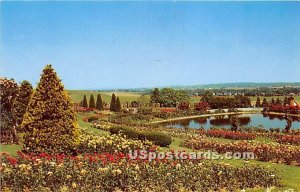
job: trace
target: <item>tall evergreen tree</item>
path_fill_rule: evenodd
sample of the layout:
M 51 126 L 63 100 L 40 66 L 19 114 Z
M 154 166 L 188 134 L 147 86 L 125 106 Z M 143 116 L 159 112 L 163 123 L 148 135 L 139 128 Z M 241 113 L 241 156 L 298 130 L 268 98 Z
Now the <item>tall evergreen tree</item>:
M 26 111 L 26 109 L 29 103 L 33 90 L 33 88 L 29 81 L 24 80 L 19 88 L 18 93 L 13 103 L 12 110 L 13 116 L 16 123 L 17 127 L 22 124 L 23 117 Z
M 121 103 L 119 97 L 117 97 L 116 104 L 116 112 L 120 112 L 122 108 Z
M 268 107 L 268 103 L 266 99 L 267 98 L 264 98 L 262 103 L 262 107 Z
M 256 103 L 255 106 L 257 107 L 261 107 L 260 97 L 257 97 Z
M 271 104 L 274 105 L 275 105 L 275 101 L 273 97 L 271 100 Z
M 95 102 L 95 100 L 93 94 L 90 96 L 89 103 L 89 108 L 95 109 L 94 108 L 96 107 Z
M 282 102 L 278 96 L 276 100 L 276 105 L 281 105 L 282 103 Z
M 102 98 L 100 94 L 98 94 L 97 97 L 96 105 L 96 109 L 101 110 L 103 110 L 104 106 L 103 108 L 103 103 Z
M 82 103 L 82 107 L 88 108 L 87 98 L 86 95 L 84 95 Z
M 55 154 L 62 153 L 71 153 L 79 142 L 79 131 L 74 109 L 68 94 L 64 89 L 63 85 L 51 65 L 46 65 L 41 76 L 41 78 L 26 110 L 21 127 L 24 132 L 24 151 L 37 153 L 46 152 Z
M 110 104 L 110 110 L 112 111 L 116 111 L 116 97 L 114 93 L 113 92 Z

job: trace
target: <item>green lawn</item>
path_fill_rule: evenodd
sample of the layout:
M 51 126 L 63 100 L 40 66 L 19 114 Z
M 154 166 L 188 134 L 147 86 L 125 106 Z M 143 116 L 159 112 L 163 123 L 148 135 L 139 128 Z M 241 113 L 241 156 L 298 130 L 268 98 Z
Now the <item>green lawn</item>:
M 17 155 L 17 151 L 18 151 L 22 150 L 22 146 L 21 145 L 11 144 L 6 144 L 8 145 L 4 144 L 0 144 L 0 152 L 4 152 L 8 153 L 13 156 L 16 156 Z

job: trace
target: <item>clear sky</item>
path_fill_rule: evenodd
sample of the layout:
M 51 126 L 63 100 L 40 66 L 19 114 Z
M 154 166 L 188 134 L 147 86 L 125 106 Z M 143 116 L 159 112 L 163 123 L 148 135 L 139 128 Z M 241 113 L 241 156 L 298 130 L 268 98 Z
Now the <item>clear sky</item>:
M 13 78 L 19 82 L 25 79 L 36 85 L 39 79 L 41 71 L 46 64 L 51 63 L 62 79 L 67 89 L 89 89 L 149 87 L 175 85 L 186 85 L 229 82 L 267 82 L 280 81 L 291 82 L 300 81 L 300 2 L 150 2 L 5 2 L 1 1 L 1 32 L 0 75 Z

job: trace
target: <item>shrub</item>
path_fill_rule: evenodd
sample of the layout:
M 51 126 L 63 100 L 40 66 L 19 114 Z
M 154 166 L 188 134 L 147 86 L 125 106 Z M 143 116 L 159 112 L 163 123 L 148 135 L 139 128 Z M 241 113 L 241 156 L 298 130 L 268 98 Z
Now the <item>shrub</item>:
M 67 92 L 64 89 L 63 85 L 51 65 L 47 65 L 44 69 L 39 83 L 30 101 L 22 121 L 21 129 L 25 132 L 24 137 L 24 149 L 28 152 L 39 153 L 43 152 L 54 153 L 71 153 L 78 143 L 79 131 L 73 106 Z
M 300 145 L 300 136 L 296 135 L 284 135 L 275 140 L 279 143 L 286 144 L 296 145 Z
M 110 130 L 109 130 L 112 135 L 117 134 L 119 134 L 121 129 L 123 128 L 119 127 L 113 126 L 115 127 L 111 127 Z
M 131 150 L 151 150 L 155 149 L 156 151 L 156 147 L 149 141 L 144 141 L 136 140 L 125 138 L 120 135 L 102 135 L 92 134 L 85 131 L 84 130 L 84 134 L 81 134 L 79 138 L 81 143 L 77 146 L 76 151 L 77 152 L 81 154 L 92 153 L 115 153 L 115 151 L 126 153 L 128 153 L 130 149 Z
M 129 127 L 123 126 L 115 126 L 110 128 L 110 133 L 113 134 L 120 134 L 124 135 L 129 138 L 134 139 L 138 139 L 138 135 L 139 135 L 138 131 L 135 130 Z
M 148 140 L 152 142 L 156 145 L 163 147 L 169 146 L 170 145 L 172 141 L 172 137 L 163 133 L 154 131 L 138 131 L 128 127 L 122 126 L 115 126 L 110 128 L 110 133 L 113 134 L 121 134 L 131 139 Z
M 151 141 L 156 145 L 158 145 L 162 147 L 166 147 L 170 145 L 172 142 L 172 137 L 163 133 L 159 132 L 151 131 L 145 131 L 143 132 L 138 136 L 142 137 L 145 136 L 143 137 L 150 141 Z
M 255 135 L 251 133 L 235 131 L 219 130 L 214 130 L 213 129 L 205 131 L 202 133 L 210 137 L 224 138 L 226 139 L 243 140 L 251 140 L 255 139 Z

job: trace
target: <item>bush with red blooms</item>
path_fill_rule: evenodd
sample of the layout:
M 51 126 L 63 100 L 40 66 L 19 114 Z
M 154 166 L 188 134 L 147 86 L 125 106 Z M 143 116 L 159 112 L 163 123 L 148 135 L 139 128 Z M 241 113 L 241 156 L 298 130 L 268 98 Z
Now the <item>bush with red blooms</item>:
M 201 160 L 158 159 L 152 161 L 140 159 L 129 159 L 127 154 L 119 153 L 110 154 L 106 153 L 102 154 L 92 154 L 81 156 L 51 155 L 45 153 L 38 155 L 27 155 L 20 153 L 17 158 L 13 158 L 7 155 L 2 155 L 0 169 L 1 191 L 220 191 L 235 191 L 248 188 L 260 187 L 265 188 L 273 186 L 280 186 L 280 180 L 277 171 L 254 164 L 246 164 L 243 166 L 233 166 L 229 164 L 217 163 Z
M 194 104 L 194 109 L 198 111 L 205 111 L 210 109 L 210 105 L 206 102 L 205 101 L 201 101 L 199 102 Z
M 290 112 L 288 113 L 295 114 L 300 114 L 300 106 L 296 105 L 298 106 L 294 106 L 286 105 L 287 106 L 280 104 L 273 104 L 269 106 L 268 111 L 272 112 L 285 113 Z
M 190 108 L 190 104 L 187 102 L 180 102 L 177 107 L 177 109 L 182 110 L 188 110 Z
M 276 142 L 284 144 L 299 145 L 300 145 L 300 136 L 298 135 L 282 135 L 276 139 Z
M 256 138 L 255 135 L 255 134 L 244 132 L 233 131 L 225 130 L 213 129 L 211 129 L 206 131 L 204 130 L 198 132 L 201 134 L 203 134 L 210 137 L 214 137 L 221 138 L 237 140 L 252 140 Z

